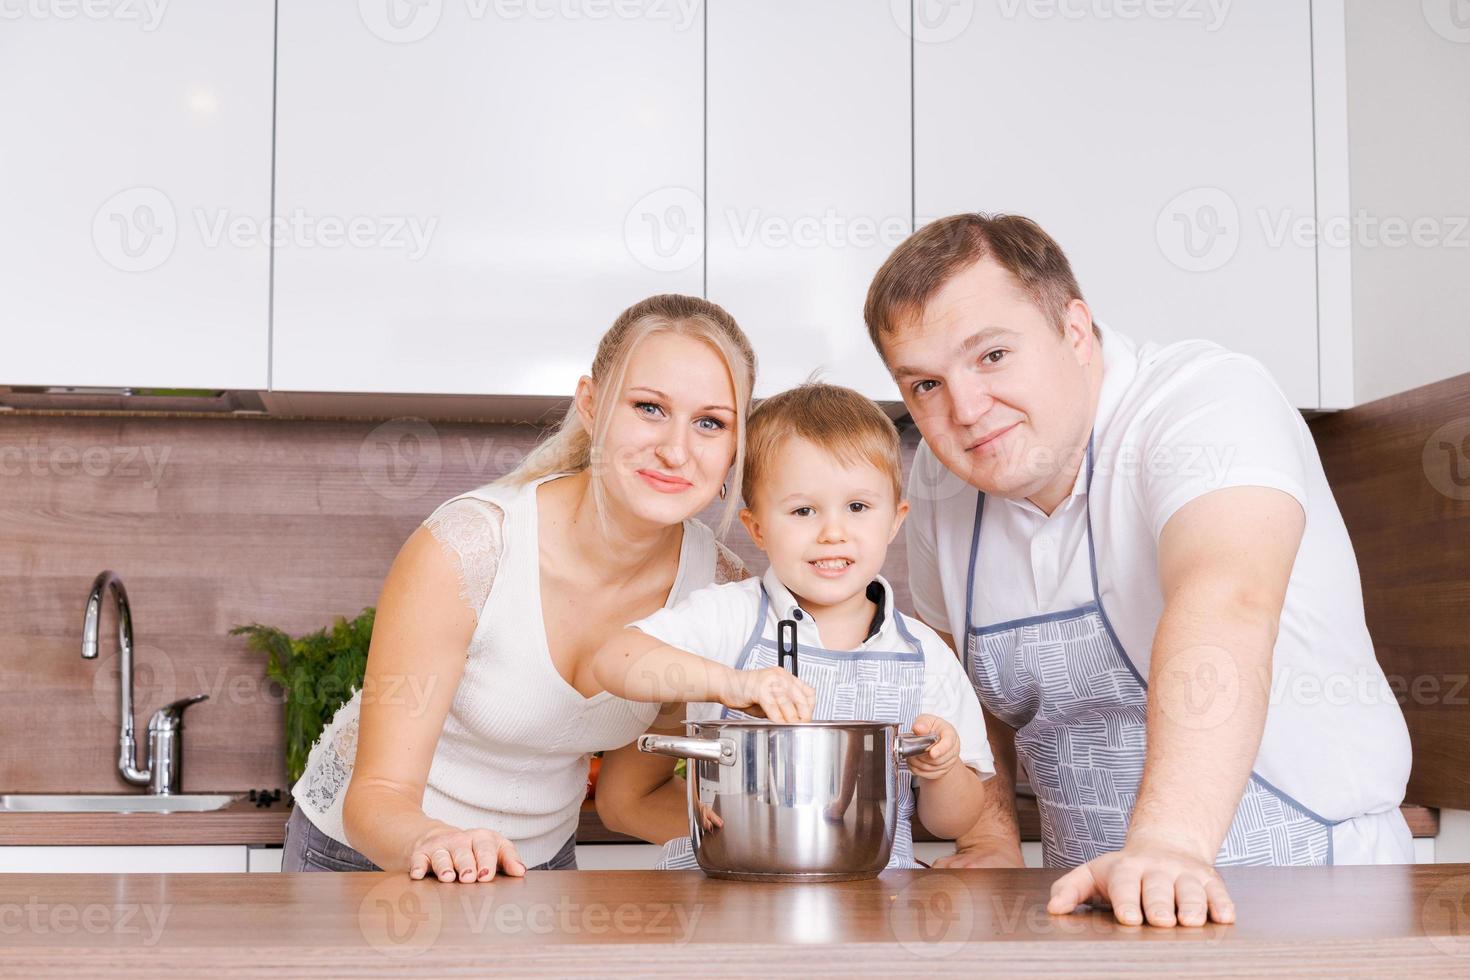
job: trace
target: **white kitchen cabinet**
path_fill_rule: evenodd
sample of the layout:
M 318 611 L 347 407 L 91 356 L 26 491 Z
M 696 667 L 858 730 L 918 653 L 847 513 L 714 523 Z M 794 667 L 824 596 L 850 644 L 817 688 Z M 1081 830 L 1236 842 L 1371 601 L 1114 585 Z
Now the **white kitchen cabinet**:
M 261 388 L 267 379 L 269 248 L 264 232 L 270 212 L 273 3 L 269 0 L 175 0 L 166 4 L 11 4 L 0 35 L 0 130 L 4 133 L 0 164 L 0 384 Z
M 569 395 L 591 361 L 597 340 L 623 308 L 652 293 L 702 291 L 702 4 L 330 4 L 306 0 L 279 0 L 275 211 L 289 231 L 275 253 L 272 387 L 279 390 Z
M 0 847 L 0 873 L 152 873 L 247 872 L 247 848 L 243 845 L 101 845 L 97 846 L 19 845 Z
M 1203 336 L 1264 361 L 1296 406 L 1320 406 L 1315 180 L 1317 163 L 1337 177 L 1337 160 L 1314 161 L 1313 4 L 1307 0 L 1240 3 L 1073 4 L 1019 0 L 990 4 L 936 4 L 918 0 L 914 59 L 915 200 L 918 222 L 961 211 L 1012 212 L 1033 217 L 1062 244 L 1096 317 L 1137 339 L 1163 342 Z M 1322 346 L 1352 344 L 1345 313 L 1322 325 Z M 1351 376 L 1351 359 L 1333 358 L 1331 371 Z M 1342 398 L 1341 379 L 1333 375 L 1328 402 Z M 1331 289 L 1347 290 L 1346 278 L 1333 275 Z
M 897 400 L 897 391 L 867 337 L 861 312 L 868 282 L 889 253 L 912 231 L 907 15 L 896 17 L 888 0 L 825 0 L 795 4 L 778 0 L 712 0 L 708 6 L 708 298 L 725 306 L 748 333 L 761 360 L 757 394 L 770 394 L 798 384 L 819 368 L 827 381 L 849 385 L 875 398 Z

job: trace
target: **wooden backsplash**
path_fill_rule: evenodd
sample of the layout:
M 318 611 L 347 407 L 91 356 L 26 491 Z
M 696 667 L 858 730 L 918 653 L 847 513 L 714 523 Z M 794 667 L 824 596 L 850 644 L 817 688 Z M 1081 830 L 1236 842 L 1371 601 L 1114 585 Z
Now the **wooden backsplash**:
M 1380 663 L 1402 705 L 1413 742 L 1414 762 L 1406 800 L 1423 805 L 1470 809 L 1470 597 L 1470 373 L 1310 422 L 1324 466 L 1353 541 L 1362 577 L 1367 620 Z
M 14 414 L 0 417 L 0 712 L 5 737 L 0 752 L 0 791 L 125 791 L 115 770 L 118 728 L 115 621 L 110 599 L 102 620 L 100 657 L 90 662 L 79 657 L 86 594 L 96 573 L 108 567 L 121 575 L 131 601 L 135 648 L 135 721 L 140 741 L 151 711 L 175 698 L 206 692 L 210 700 L 188 709 L 183 783 L 186 792 L 286 787 L 280 689 L 265 679 L 263 658 L 227 632 L 234 625 L 261 622 L 300 635 L 376 603 L 383 579 L 402 542 L 439 502 L 513 469 L 541 433 L 535 426 L 402 420 L 376 422 Z M 727 541 L 758 572 L 766 565 L 736 524 Z M 902 541 L 885 567 L 907 609 Z

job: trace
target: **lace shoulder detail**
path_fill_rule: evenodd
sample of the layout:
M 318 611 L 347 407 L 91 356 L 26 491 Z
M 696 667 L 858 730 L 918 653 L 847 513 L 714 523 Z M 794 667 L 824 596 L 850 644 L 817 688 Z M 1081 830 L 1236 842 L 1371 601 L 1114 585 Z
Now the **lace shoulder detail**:
M 741 558 L 719 541 L 715 541 L 716 556 L 714 584 L 723 584 L 742 580 L 749 577 L 750 573 Z
M 423 523 L 450 556 L 457 562 L 460 580 L 460 598 L 469 606 L 477 621 L 493 585 L 503 548 L 503 510 L 495 504 L 472 498 L 462 498 L 440 506 Z

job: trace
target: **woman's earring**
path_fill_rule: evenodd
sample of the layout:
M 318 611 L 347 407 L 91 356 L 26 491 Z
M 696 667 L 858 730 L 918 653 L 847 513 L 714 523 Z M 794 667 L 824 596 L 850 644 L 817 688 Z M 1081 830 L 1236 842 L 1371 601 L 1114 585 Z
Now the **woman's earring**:
M 726 499 L 727 493 L 727 489 L 726 485 L 723 481 L 719 493 L 719 498 L 722 500 Z

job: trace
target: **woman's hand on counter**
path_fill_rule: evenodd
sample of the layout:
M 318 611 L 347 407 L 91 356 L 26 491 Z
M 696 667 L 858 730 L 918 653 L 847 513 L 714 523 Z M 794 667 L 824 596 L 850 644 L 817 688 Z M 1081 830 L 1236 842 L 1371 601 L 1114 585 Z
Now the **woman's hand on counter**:
M 498 869 L 511 876 L 524 876 L 526 869 L 511 841 L 496 832 L 485 829 L 460 830 L 448 825 L 440 825 L 423 834 L 412 846 L 409 864 L 409 876 L 414 879 L 422 879 L 431 868 L 440 881 L 457 881 L 466 883 L 493 880 Z

